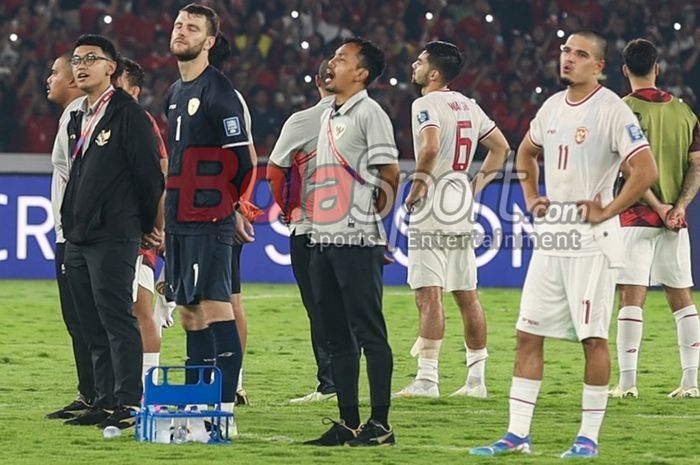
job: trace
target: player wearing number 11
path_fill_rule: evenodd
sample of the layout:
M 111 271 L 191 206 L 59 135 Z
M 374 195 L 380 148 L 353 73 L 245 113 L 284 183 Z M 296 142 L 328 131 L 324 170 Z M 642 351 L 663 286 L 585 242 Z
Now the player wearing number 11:
M 396 394 L 402 397 L 438 397 L 438 358 L 444 334 L 443 291 L 451 292 L 462 314 L 468 372 L 465 385 L 453 394 L 483 398 L 487 396 L 485 381 L 486 345 L 486 322 L 477 294 L 476 259 L 470 235 L 473 226 L 472 213 L 472 199 L 502 168 L 511 150 L 503 134 L 476 103 L 462 94 L 448 88 L 449 83 L 460 74 L 464 60 L 459 49 L 448 42 L 430 42 L 413 64 L 413 82 L 421 88 L 422 95 L 412 104 L 412 123 L 416 161 L 416 172 L 405 205 L 412 214 L 409 228 L 408 283 L 414 291 L 419 312 L 419 336 L 410 354 L 418 357 L 418 370 L 414 381 Z M 467 172 L 479 142 L 490 151 L 471 184 Z
M 607 406 L 607 390 L 610 374 L 610 359 L 607 341 L 614 297 L 615 269 L 623 264 L 624 256 L 619 213 L 636 201 L 657 179 L 657 170 L 647 141 L 634 114 L 618 96 L 598 83 L 605 64 L 606 40 L 597 33 L 585 31 L 572 34 L 561 48 L 560 63 L 560 80 L 568 88 L 553 95 L 540 108 L 518 150 L 516 161 L 528 210 L 535 215 L 535 234 L 578 239 L 557 242 L 556 246 L 546 249 L 541 247 L 533 252 L 522 294 L 517 329 L 517 346 L 514 371 L 509 399 L 510 419 L 506 435 L 500 440 L 488 446 L 471 449 L 471 455 L 495 455 L 507 452 L 531 453 L 530 427 L 543 376 L 543 346 L 545 337 L 580 341 L 585 355 L 585 367 L 580 428 L 573 445 L 561 457 L 592 457 L 598 455 L 598 437 Z M 613 198 L 613 186 L 624 159 L 631 166 L 628 181 L 617 196 Z M 540 194 L 538 157 L 542 154 L 545 173 L 545 194 Z M 566 204 L 578 207 L 580 217 L 554 214 L 567 211 Z

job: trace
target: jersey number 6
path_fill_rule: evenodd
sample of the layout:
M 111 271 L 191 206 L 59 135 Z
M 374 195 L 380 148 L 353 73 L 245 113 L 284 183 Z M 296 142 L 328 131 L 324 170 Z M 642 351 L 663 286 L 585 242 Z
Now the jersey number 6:
M 471 137 L 462 137 L 462 131 L 466 129 L 470 129 L 472 125 L 471 121 L 458 121 L 457 124 L 455 151 L 452 167 L 454 171 L 466 171 L 469 165 L 472 143 Z

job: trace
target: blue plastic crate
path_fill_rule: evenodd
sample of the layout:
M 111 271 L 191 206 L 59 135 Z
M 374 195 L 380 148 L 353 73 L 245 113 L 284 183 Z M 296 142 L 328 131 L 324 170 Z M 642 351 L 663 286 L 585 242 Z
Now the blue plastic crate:
M 136 441 L 155 442 L 156 427 L 156 421 L 160 419 L 164 421 L 179 419 L 201 418 L 210 420 L 211 428 L 209 444 L 226 444 L 231 442 L 230 433 L 232 427 L 233 413 L 221 411 L 221 398 L 222 378 L 220 370 L 216 367 L 210 366 L 161 366 L 150 368 L 147 373 L 144 388 L 144 393 L 141 410 L 136 416 L 135 437 Z M 171 372 L 184 372 L 188 370 L 198 370 L 198 380 L 196 384 L 171 384 Z M 188 405 L 209 405 L 209 409 L 195 412 L 184 409 Z M 162 378 L 158 384 L 154 383 L 153 375 L 157 369 L 161 372 Z

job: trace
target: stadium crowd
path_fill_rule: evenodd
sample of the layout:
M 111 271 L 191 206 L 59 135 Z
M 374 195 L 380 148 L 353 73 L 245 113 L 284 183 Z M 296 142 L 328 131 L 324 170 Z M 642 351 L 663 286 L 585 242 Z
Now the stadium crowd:
M 221 14 L 223 34 L 231 41 L 232 55 L 222 70 L 249 102 L 256 145 L 260 156 L 267 156 L 287 116 L 316 102 L 317 96 L 311 77 L 322 59 L 331 54 L 343 39 L 357 34 L 369 38 L 387 54 L 388 68 L 373 87 L 372 93 L 392 118 L 402 158 L 412 158 L 410 127 L 410 103 L 417 94 L 410 82 L 411 65 L 424 42 L 437 39 L 453 42 L 465 51 L 466 61 L 462 74 L 451 86 L 476 99 L 504 132 L 512 146 L 518 143 L 535 111 L 545 98 L 560 88 L 557 57 L 565 33 L 587 27 L 600 31 L 610 40 L 606 85 L 620 94 L 628 93 L 627 84 L 621 73 L 621 49 L 630 38 L 647 37 L 660 48 L 662 75 L 658 84 L 700 111 L 696 96 L 700 91 L 700 24 L 696 19 L 700 6 L 700 0 L 376 0 L 360 0 L 353 2 L 332 2 L 328 0 L 212 0 L 206 2 Z M 177 68 L 168 48 L 169 36 L 175 14 L 188 0 L 133 0 L 129 1 L 67 0 L 2 0 L 0 12 L 0 151 L 50 153 L 60 110 L 46 100 L 46 77 L 53 58 L 70 49 L 79 33 L 95 32 L 114 39 L 123 54 L 138 61 L 146 69 L 147 80 L 140 102 L 164 124 L 163 101 L 168 86 L 176 79 Z

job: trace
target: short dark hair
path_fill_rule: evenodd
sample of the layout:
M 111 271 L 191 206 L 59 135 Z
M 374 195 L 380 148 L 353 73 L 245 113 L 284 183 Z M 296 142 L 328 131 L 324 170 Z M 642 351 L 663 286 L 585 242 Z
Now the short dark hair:
M 354 44 L 359 47 L 360 63 L 360 67 L 368 70 L 368 75 L 364 83 L 365 87 L 369 86 L 376 78 L 382 74 L 386 66 L 383 52 L 373 43 L 371 41 L 358 37 L 354 37 L 345 40 L 342 45 L 350 44 Z
M 456 78 L 461 72 L 464 62 L 464 58 L 462 52 L 452 43 L 441 41 L 436 41 L 428 43 L 424 48 L 428 55 L 427 59 L 430 65 L 439 71 L 445 84 L 448 84 Z
M 145 73 L 143 69 L 140 64 L 133 60 L 129 58 L 121 56 L 121 60 L 124 67 L 125 78 L 128 82 L 130 86 L 134 86 L 143 89 L 145 81 Z
M 625 46 L 622 53 L 624 62 L 628 69 L 633 75 L 641 77 L 650 73 L 657 61 L 658 55 L 658 51 L 654 44 L 646 39 L 639 38 L 631 41 Z
M 228 40 L 226 38 L 220 31 L 216 36 L 215 42 L 213 46 L 209 51 L 209 61 L 211 65 L 220 70 L 226 60 L 230 57 L 231 53 L 231 47 Z
M 79 37 L 74 45 L 74 49 L 80 46 L 95 46 L 101 48 L 104 53 L 111 59 L 118 63 L 118 54 L 114 44 L 110 40 L 103 36 L 95 34 L 84 34 Z
M 581 36 L 587 39 L 592 41 L 595 45 L 596 50 L 595 53 L 597 59 L 602 60 L 606 59 L 607 53 L 607 39 L 599 33 L 595 31 L 591 30 L 581 30 L 571 34 Z
M 220 31 L 220 19 L 217 13 L 209 7 L 195 3 L 190 3 L 181 9 L 180 12 L 186 12 L 192 15 L 200 16 L 204 16 L 206 20 L 208 31 L 208 35 L 217 36 Z

